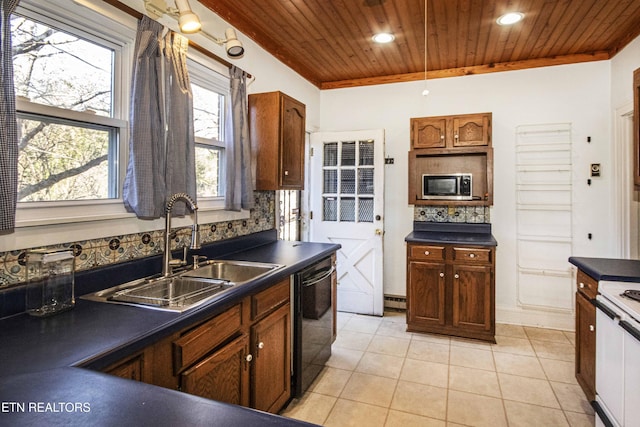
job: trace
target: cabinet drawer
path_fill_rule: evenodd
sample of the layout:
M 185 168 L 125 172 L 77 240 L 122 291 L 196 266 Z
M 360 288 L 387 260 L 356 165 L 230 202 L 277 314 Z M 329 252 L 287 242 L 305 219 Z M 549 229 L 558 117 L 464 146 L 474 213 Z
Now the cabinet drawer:
M 174 355 L 174 371 L 176 374 L 188 367 L 222 343 L 240 329 L 242 322 L 241 309 L 240 305 L 237 305 L 184 335 L 173 343 Z
M 269 312 L 273 309 L 290 300 L 290 279 L 285 279 L 279 283 L 251 297 L 251 319 L 253 320 Z
M 416 245 L 411 245 L 409 251 L 410 251 L 409 255 L 411 259 L 430 260 L 444 260 L 445 256 L 445 252 L 444 247 L 440 246 Z
M 598 289 L 598 282 L 594 279 L 582 271 L 578 269 L 577 278 L 577 287 L 578 291 L 583 293 L 589 299 L 595 299 L 597 295 Z
M 484 248 L 455 248 L 454 246 L 453 250 L 454 256 L 454 260 L 459 261 L 463 261 L 466 263 L 490 263 L 492 250 Z

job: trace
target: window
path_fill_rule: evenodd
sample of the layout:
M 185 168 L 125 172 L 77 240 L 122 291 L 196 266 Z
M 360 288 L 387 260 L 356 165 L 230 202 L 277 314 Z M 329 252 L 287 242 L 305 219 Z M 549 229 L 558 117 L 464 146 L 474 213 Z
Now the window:
M 198 198 L 218 198 L 224 196 L 224 166 L 225 162 L 224 149 L 224 131 L 225 109 L 229 96 L 229 80 L 203 65 L 198 59 L 204 62 L 202 58 L 193 58 L 188 61 L 188 66 L 193 96 L 194 122 L 194 129 L 196 145 L 196 171 L 197 193 Z
M 118 141 L 125 122 L 114 117 L 114 66 L 116 57 L 121 54 L 118 46 L 77 30 L 69 31 L 21 14 L 14 14 L 11 19 L 14 77 L 18 107 L 18 119 L 21 132 L 18 171 L 19 175 L 18 202 L 25 202 L 115 199 L 119 196 Z

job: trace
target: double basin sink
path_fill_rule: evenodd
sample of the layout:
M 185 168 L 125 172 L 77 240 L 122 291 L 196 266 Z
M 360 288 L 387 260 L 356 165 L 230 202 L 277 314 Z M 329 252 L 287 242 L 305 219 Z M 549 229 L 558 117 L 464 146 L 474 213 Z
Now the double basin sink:
M 231 289 L 262 277 L 284 266 L 277 264 L 227 260 L 209 260 L 197 268 L 184 271 L 168 277 L 157 276 L 136 280 L 80 297 L 89 300 L 110 303 L 131 305 L 161 310 L 181 312 L 194 308 L 211 300 L 217 295 Z

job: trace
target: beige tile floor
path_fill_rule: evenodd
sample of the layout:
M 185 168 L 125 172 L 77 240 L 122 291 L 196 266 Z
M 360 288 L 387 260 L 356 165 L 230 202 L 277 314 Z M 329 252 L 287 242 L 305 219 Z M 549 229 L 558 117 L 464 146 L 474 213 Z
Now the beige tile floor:
M 293 400 L 281 415 L 325 426 L 400 426 L 404 427 L 459 426 L 594 426 L 594 413 L 574 377 L 574 334 L 562 331 L 500 324 L 496 325 L 496 344 L 427 334 L 407 333 L 404 312 L 386 312 L 384 317 L 363 316 L 346 313 L 338 313 L 338 337 L 332 348 L 332 355 L 325 368 L 302 398 Z

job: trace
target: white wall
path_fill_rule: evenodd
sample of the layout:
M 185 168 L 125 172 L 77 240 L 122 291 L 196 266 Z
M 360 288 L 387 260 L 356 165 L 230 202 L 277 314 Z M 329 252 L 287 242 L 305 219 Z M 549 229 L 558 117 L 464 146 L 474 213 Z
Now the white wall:
M 425 99 L 421 94 L 425 82 L 415 82 L 323 91 L 321 95 L 321 131 L 333 131 L 384 128 L 386 132 L 386 155 L 395 158 L 395 164 L 386 166 L 385 189 L 385 257 L 384 289 L 386 294 L 405 295 L 405 237 L 412 230 L 412 207 L 407 204 L 407 156 L 410 135 L 409 122 L 410 117 L 487 112 L 493 112 L 494 180 L 494 206 L 491 211 L 493 233 L 498 242 L 496 284 L 497 319 L 515 320 L 520 310 L 516 301 L 515 177 L 514 148 L 516 127 L 523 124 L 572 123 L 574 182 L 574 255 L 607 257 L 611 255 L 609 175 L 594 179 L 591 186 L 586 185 L 590 163 L 601 163 L 605 172 L 610 164 L 611 107 L 610 102 L 610 64 L 606 61 L 434 80 L 428 82 L 430 93 Z M 558 322 L 549 319 L 546 325 L 569 326 L 566 317 Z M 593 240 L 587 240 L 588 232 L 593 234 Z M 522 321 L 541 324 L 542 321 Z M 585 141 L 591 135 L 591 144 Z

